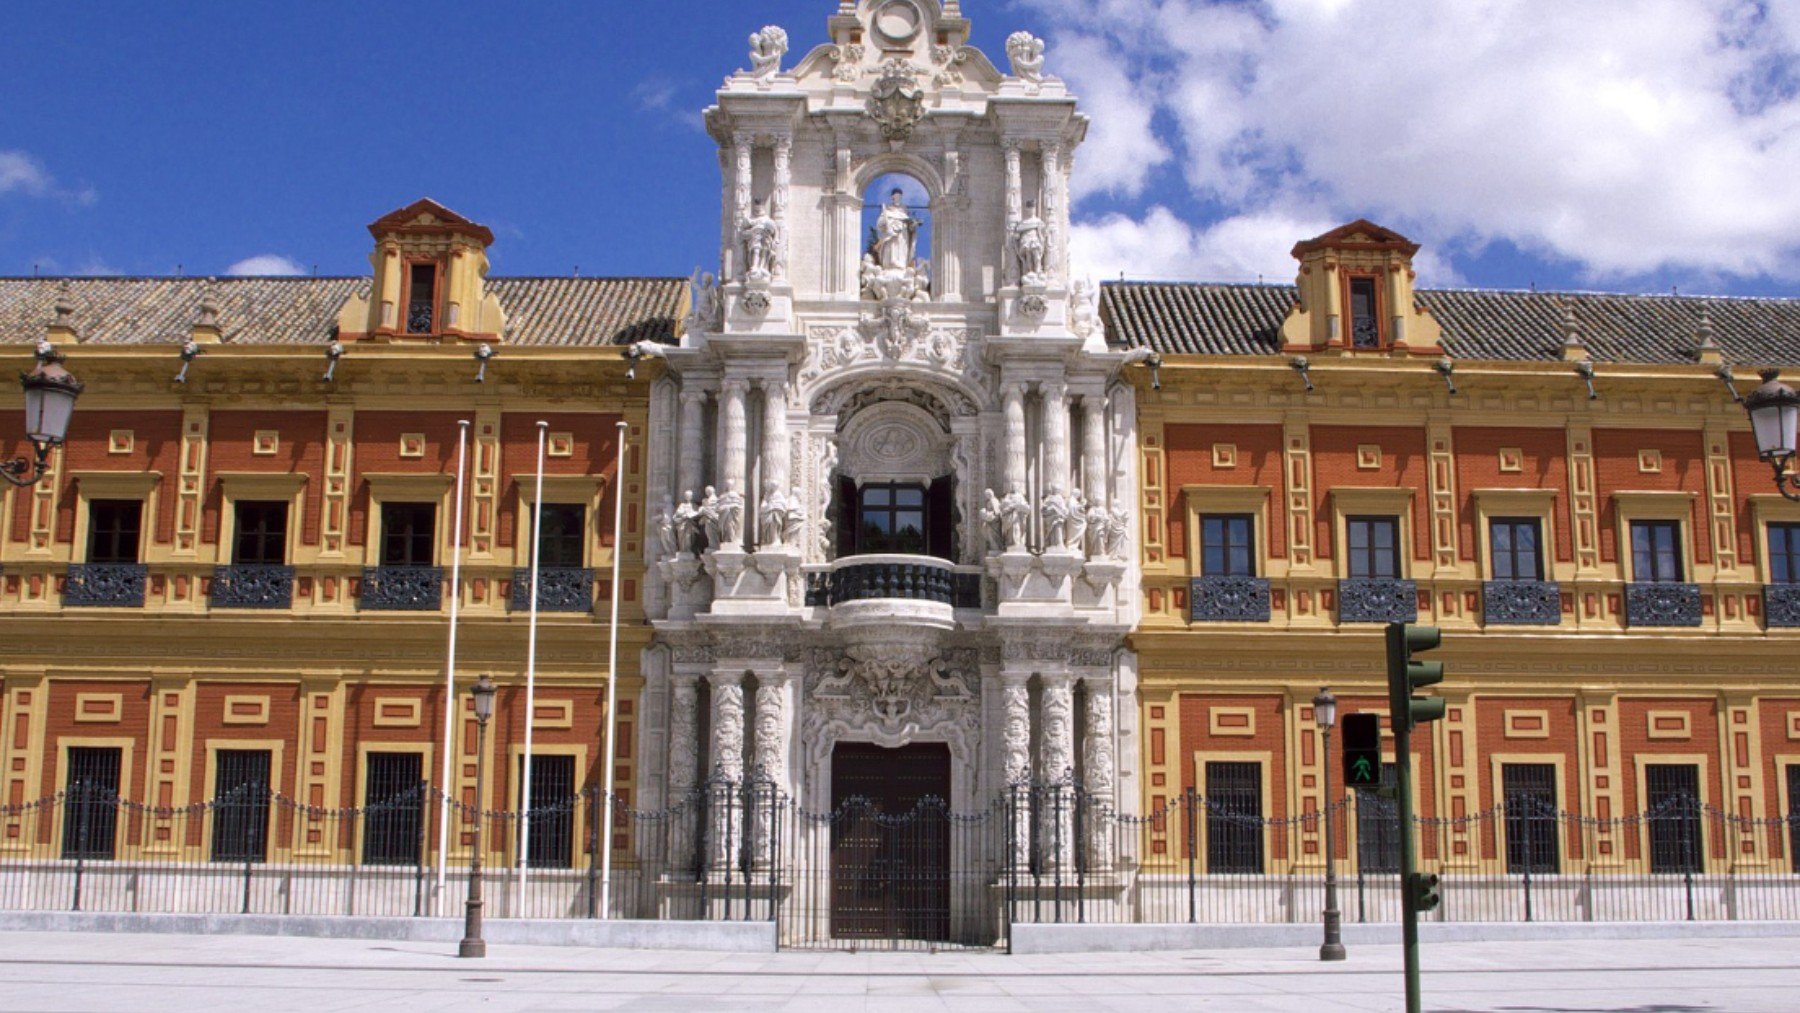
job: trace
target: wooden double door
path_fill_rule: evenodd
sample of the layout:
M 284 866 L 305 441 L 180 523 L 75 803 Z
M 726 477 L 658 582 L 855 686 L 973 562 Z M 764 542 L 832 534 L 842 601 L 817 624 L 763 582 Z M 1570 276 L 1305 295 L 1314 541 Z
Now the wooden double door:
M 834 748 L 832 763 L 831 886 L 831 932 L 833 939 L 949 941 L 951 920 L 951 820 L 949 815 L 951 759 L 947 744 L 921 744 L 892 749 L 866 744 L 841 744 Z

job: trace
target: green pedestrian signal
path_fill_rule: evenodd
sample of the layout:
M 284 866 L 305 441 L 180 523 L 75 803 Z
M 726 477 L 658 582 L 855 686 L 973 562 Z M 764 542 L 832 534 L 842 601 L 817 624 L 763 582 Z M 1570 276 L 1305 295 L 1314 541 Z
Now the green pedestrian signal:
M 1408 876 L 1409 888 L 1413 901 L 1414 910 L 1418 912 L 1428 912 L 1436 909 L 1441 904 L 1440 885 L 1440 878 L 1437 874 L 1421 873 L 1413 873 Z
M 1445 674 L 1443 663 L 1414 660 L 1416 655 L 1439 647 L 1442 640 L 1441 632 L 1437 627 L 1392 623 L 1386 629 L 1388 679 L 1391 715 L 1395 728 L 1409 732 L 1421 724 L 1441 719 L 1445 714 L 1445 701 L 1440 697 L 1419 697 L 1413 695 L 1415 691 L 1442 682 Z
M 1351 788 L 1375 788 L 1380 786 L 1382 772 L 1380 722 L 1379 715 L 1367 712 L 1346 714 L 1342 719 L 1343 739 L 1342 757 L 1345 786 Z

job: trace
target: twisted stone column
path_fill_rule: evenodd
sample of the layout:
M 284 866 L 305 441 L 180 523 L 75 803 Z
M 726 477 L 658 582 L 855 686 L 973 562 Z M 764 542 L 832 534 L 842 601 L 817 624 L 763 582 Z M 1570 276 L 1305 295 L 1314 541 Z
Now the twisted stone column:
M 762 477 L 765 487 L 771 485 L 785 494 L 791 493 L 791 457 L 787 405 L 787 384 L 781 380 L 765 379 L 761 385 L 764 399 L 762 465 Z M 757 490 L 761 494 L 767 490 Z
M 747 381 L 740 379 L 729 379 L 722 382 L 719 427 L 719 457 L 717 473 L 721 486 L 720 493 L 731 491 L 746 493 L 745 482 L 748 448 L 746 405 Z
M 670 860 L 676 869 L 691 869 L 694 822 L 703 808 L 694 792 L 699 780 L 701 745 L 698 741 L 698 676 L 676 672 L 671 678 L 668 773 L 669 808 L 680 813 L 670 821 L 669 838 Z
M 792 677 L 784 671 L 759 674 L 755 700 L 754 745 L 757 768 L 753 779 L 757 786 L 752 798 L 756 861 L 759 867 L 767 867 L 774 849 L 773 818 L 774 809 L 788 795 L 788 773 L 790 765 L 789 700 Z
M 1089 506 L 1107 507 L 1108 466 L 1105 424 L 1106 400 L 1102 395 L 1089 394 L 1082 398 L 1081 405 L 1083 415 L 1082 490 Z
M 1027 438 L 1024 407 L 1024 387 L 1014 383 L 1004 390 L 1004 441 L 1003 480 L 1006 487 L 1001 493 L 1026 493 Z
M 744 779 L 745 723 L 742 672 L 722 671 L 708 675 L 712 698 L 712 774 L 716 782 L 709 794 L 710 827 L 709 831 L 710 853 L 714 867 L 722 868 L 737 856 L 737 843 L 743 836 L 742 813 L 737 789 Z
M 1002 674 L 1003 746 L 1002 765 L 1013 816 L 1011 844 L 1014 864 L 1021 867 L 1028 860 L 1030 835 L 1029 818 L 1029 781 L 1031 773 L 1028 673 L 1009 671 Z
M 679 447 L 677 495 L 683 497 L 691 493 L 700 496 L 704 483 L 704 413 L 707 394 L 704 390 L 683 388 L 680 393 L 680 413 L 677 442 Z
M 771 216 L 778 224 L 774 279 L 780 281 L 786 279 L 789 243 L 788 238 L 787 210 L 790 198 L 792 137 L 778 135 L 774 142 L 774 185 L 771 203 Z
M 1043 852 L 1052 862 L 1066 866 L 1072 861 L 1074 853 L 1073 797 L 1075 788 L 1071 777 L 1075 760 L 1073 676 L 1066 672 L 1041 675 L 1040 778 L 1049 785 L 1041 811 L 1040 838 Z
M 1095 675 L 1084 678 L 1085 716 L 1083 763 L 1087 824 L 1085 828 L 1090 869 L 1101 870 L 1110 868 L 1114 860 L 1115 773 L 1113 684 L 1110 675 Z
M 1070 423 L 1066 384 L 1059 380 L 1043 383 L 1041 390 L 1042 418 L 1042 437 L 1045 443 L 1045 491 L 1068 492 L 1071 472 Z

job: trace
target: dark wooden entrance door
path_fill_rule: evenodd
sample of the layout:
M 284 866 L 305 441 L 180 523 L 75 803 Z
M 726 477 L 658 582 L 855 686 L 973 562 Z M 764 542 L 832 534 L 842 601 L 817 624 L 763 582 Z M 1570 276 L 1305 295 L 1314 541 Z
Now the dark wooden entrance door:
M 840 939 L 949 941 L 950 935 L 950 756 L 947 744 L 921 744 L 890 750 L 867 744 L 839 744 L 833 751 L 832 795 L 836 816 L 832 824 L 831 857 L 832 937 Z

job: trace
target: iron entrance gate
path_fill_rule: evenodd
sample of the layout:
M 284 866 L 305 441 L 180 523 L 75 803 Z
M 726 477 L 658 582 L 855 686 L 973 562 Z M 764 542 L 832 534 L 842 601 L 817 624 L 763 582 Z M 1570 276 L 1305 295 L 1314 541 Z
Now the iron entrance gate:
M 950 756 L 947 745 L 924 744 L 892 749 L 860 744 L 842 744 L 833 751 L 832 795 L 835 818 L 831 825 L 831 938 L 846 940 L 913 940 L 942 943 L 949 940 L 951 879 L 947 809 L 950 792 Z

